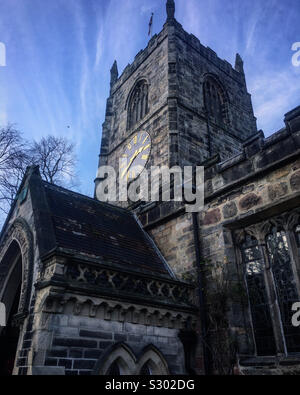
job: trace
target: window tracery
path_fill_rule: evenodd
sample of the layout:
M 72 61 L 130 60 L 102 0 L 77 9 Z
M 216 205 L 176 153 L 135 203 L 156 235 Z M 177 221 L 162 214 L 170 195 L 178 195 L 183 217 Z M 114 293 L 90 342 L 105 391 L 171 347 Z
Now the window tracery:
M 128 129 L 133 128 L 139 121 L 143 119 L 148 112 L 148 83 L 144 80 L 140 80 L 136 85 L 130 97 L 128 108 Z
M 226 96 L 224 90 L 218 82 L 211 75 L 205 78 L 203 90 L 204 90 L 204 105 L 207 112 L 209 116 L 214 117 L 216 121 L 223 124 L 228 122 L 228 113 Z
M 249 302 L 249 310 L 251 314 L 251 322 L 257 355 L 274 355 L 279 352 L 287 354 L 300 352 L 300 334 L 298 328 L 292 327 L 292 305 L 300 300 L 299 283 L 298 275 L 299 271 L 300 245 L 300 213 L 297 209 L 294 213 L 287 213 L 267 221 L 255 224 L 236 232 L 236 239 L 239 244 L 240 253 Z

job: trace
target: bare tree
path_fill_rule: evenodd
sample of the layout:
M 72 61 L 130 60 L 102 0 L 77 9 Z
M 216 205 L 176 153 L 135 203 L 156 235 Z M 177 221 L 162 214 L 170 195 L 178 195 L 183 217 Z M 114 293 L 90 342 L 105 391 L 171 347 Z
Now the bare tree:
M 27 153 L 26 144 L 23 139 L 20 132 L 13 127 L 13 125 L 9 125 L 6 127 L 0 129 L 0 210 L 7 214 L 10 206 L 14 199 L 21 181 L 30 162 L 29 157 Z
M 51 136 L 42 139 L 38 142 L 34 141 L 30 146 L 28 153 L 31 158 L 32 164 L 39 165 L 41 174 L 43 178 L 47 182 L 72 188 L 76 185 L 75 175 L 76 159 L 74 151 L 74 144 L 64 138 Z
M 24 140 L 20 132 L 13 127 L 13 125 L 9 125 L 0 129 L 0 210 L 7 215 L 11 205 L 14 200 L 21 182 L 24 176 L 27 167 L 31 165 L 38 165 L 43 179 L 51 183 L 66 187 L 73 188 L 77 185 L 76 182 L 75 168 L 77 162 L 74 151 L 74 145 L 66 139 L 49 136 L 40 140 L 29 143 Z

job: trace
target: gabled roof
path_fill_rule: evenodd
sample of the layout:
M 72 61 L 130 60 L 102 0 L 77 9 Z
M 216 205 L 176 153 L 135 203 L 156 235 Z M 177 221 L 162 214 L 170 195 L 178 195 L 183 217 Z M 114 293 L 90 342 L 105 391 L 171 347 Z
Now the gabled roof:
M 46 201 L 46 206 L 51 223 L 56 247 L 68 253 L 74 254 L 88 258 L 97 259 L 102 262 L 112 263 L 130 270 L 172 277 L 170 270 L 154 243 L 142 228 L 133 213 L 126 209 L 100 202 L 96 200 L 40 180 Z M 48 252 L 44 250 L 43 256 Z
M 195 311 L 193 291 L 193 286 L 177 279 L 150 237 L 143 229 L 136 216 L 129 210 L 108 204 L 48 183 L 42 180 L 38 167 L 31 167 L 27 170 L 0 236 L 0 247 L 12 226 L 21 218 L 27 223 L 34 240 L 34 260 L 52 264 L 51 258 L 64 257 L 60 262 L 63 266 L 63 271 L 49 276 L 42 275 L 35 285 L 39 289 L 52 285 L 56 285 L 51 291 L 56 295 L 56 286 L 62 287 L 64 293 L 75 292 L 91 297 L 98 296 L 153 306 L 167 307 L 176 311 L 180 307 L 181 311 Z M 61 291 L 57 292 L 61 296 Z

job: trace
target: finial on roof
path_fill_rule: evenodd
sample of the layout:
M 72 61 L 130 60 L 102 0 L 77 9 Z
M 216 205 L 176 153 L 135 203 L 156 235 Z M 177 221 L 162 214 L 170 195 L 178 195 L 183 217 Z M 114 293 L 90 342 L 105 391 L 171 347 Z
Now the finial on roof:
M 111 87 L 114 85 L 118 78 L 118 69 L 116 60 L 115 60 L 112 67 L 110 71 L 111 75 L 111 78 L 110 83 Z
M 173 0 L 167 0 L 166 6 L 167 16 L 167 20 L 171 20 L 174 19 L 175 13 L 175 1 Z
M 240 55 L 237 52 L 236 56 L 235 65 L 235 70 L 240 73 L 244 74 L 244 63 Z

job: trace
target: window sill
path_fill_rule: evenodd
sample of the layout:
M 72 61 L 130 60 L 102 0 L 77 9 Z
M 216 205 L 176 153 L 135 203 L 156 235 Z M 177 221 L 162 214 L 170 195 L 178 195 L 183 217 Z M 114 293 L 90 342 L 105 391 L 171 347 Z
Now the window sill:
M 265 356 L 267 357 L 261 356 L 239 356 L 239 366 L 244 367 L 266 368 L 267 367 L 272 368 L 288 366 L 300 365 L 300 353 L 296 353 L 288 356 Z

